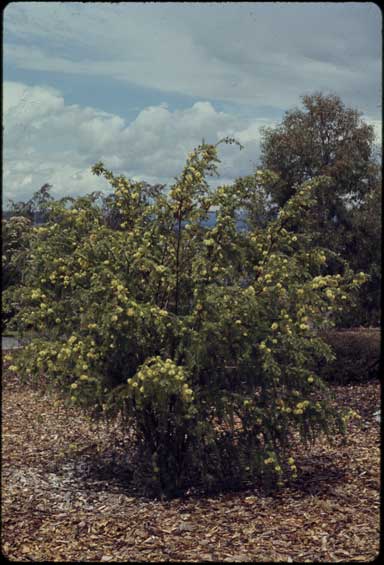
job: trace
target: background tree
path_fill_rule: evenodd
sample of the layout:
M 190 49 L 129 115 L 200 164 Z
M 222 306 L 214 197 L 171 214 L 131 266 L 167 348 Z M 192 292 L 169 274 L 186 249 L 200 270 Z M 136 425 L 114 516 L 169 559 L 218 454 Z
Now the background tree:
M 30 219 L 23 216 L 13 216 L 7 220 L 2 219 L 2 289 L 6 290 L 21 283 L 31 231 L 31 223 Z M 10 301 L 4 302 L 3 300 L 1 320 L 2 330 L 4 330 L 8 322 L 16 312 Z
M 382 246 L 382 229 L 381 225 L 382 195 L 381 183 L 378 182 L 368 194 L 361 205 L 351 210 L 351 228 L 346 244 L 347 255 L 352 269 L 361 270 L 369 275 L 368 282 L 360 289 L 356 305 L 342 315 L 341 321 L 346 325 L 353 325 L 357 319 L 364 325 L 379 325 L 380 321 L 381 287 L 381 278 L 382 262 L 381 258 Z
M 50 202 L 52 202 L 53 198 L 49 192 L 52 187 L 49 183 L 45 183 L 39 190 L 35 192 L 29 200 L 25 202 L 21 201 L 15 203 L 13 200 L 9 199 L 10 211 L 7 215 L 14 216 L 22 216 L 27 218 L 32 222 L 36 222 L 43 223 L 47 218 L 47 207 Z
M 25 202 L 15 202 L 9 199 L 9 210 L 3 211 L 2 226 L 2 290 L 14 287 L 22 282 L 23 275 L 32 227 L 33 223 L 42 223 L 48 220 L 49 212 L 49 205 L 54 200 L 50 193 L 51 185 L 46 182 L 39 190 L 35 192 L 31 198 Z M 14 315 L 17 309 L 12 301 L 7 301 L 3 303 L 1 320 L 2 330 L 3 331 Z
M 365 288 L 360 298 L 360 306 L 353 312 L 359 317 L 353 321 L 351 315 L 340 320 L 341 324 L 366 323 L 380 318 L 381 223 L 380 206 L 374 210 L 375 221 L 366 224 L 369 212 L 380 200 L 380 168 L 375 155 L 375 136 L 373 127 L 364 121 L 359 111 L 346 107 L 338 96 L 316 93 L 302 97 L 303 109 L 296 108 L 287 112 L 279 125 L 273 128 L 264 128 L 262 132 L 262 144 L 261 165 L 280 175 L 280 181 L 267 187 L 272 203 L 278 208 L 284 205 L 295 192 L 301 183 L 321 175 L 329 176 L 332 182 L 319 188 L 317 192 L 317 205 L 305 221 L 310 223 L 304 228 L 301 218 L 295 229 L 311 230 L 314 243 L 327 247 L 336 254 L 328 265 L 330 272 L 337 272 L 340 264 L 338 256 L 348 261 L 358 270 L 366 269 L 371 279 L 370 286 Z M 366 301 L 367 292 L 371 294 Z

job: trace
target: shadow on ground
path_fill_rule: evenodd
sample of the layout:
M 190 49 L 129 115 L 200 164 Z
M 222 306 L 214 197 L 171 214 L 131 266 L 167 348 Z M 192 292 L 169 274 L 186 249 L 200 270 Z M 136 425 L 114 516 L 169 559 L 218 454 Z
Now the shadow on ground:
M 269 488 L 258 479 L 251 483 L 214 484 L 209 489 L 197 486 L 191 486 L 175 498 L 207 497 L 218 496 L 232 493 L 251 493 L 262 498 L 267 497 L 280 497 L 288 490 L 291 495 L 304 496 L 331 497 L 336 496 L 334 489 L 346 481 L 346 471 L 335 464 L 329 456 L 320 456 L 316 457 L 312 456 L 297 462 L 299 473 L 297 480 L 289 480 L 284 488 L 278 489 Z M 95 452 L 84 455 L 72 456 L 72 473 L 83 485 L 86 490 L 111 491 L 118 492 L 127 496 L 135 496 L 141 498 L 151 498 L 144 495 L 135 485 L 132 480 L 133 474 L 132 467 L 128 460 L 127 456 L 117 455 L 110 452 L 99 453 Z

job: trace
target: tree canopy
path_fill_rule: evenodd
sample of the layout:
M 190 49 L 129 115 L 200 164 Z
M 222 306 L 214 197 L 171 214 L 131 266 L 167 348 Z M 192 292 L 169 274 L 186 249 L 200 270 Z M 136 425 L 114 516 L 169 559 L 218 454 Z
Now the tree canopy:
M 329 187 L 327 204 L 339 197 L 347 197 L 352 201 L 361 201 L 377 181 L 378 166 L 374 158 L 374 146 L 375 136 L 373 127 L 363 120 L 361 112 L 351 108 L 347 108 L 338 96 L 316 93 L 302 97 L 304 109 L 296 108 L 287 112 L 282 122 L 276 128 L 264 128 L 263 133 L 261 162 L 263 167 L 278 173 L 282 181 L 271 189 L 271 195 L 278 205 L 283 205 L 294 193 L 298 185 L 305 181 L 321 175 L 329 176 L 333 181 Z
M 262 129 L 262 142 L 261 165 L 279 175 L 279 181 L 266 187 L 273 204 L 277 209 L 284 205 L 297 191 L 301 183 L 325 174 L 332 181 L 317 190 L 317 203 L 308 219 L 300 218 L 296 226 L 296 230 L 306 229 L 311 231 L 314 243 L 325 246 L 335 253 L 333 260 L 329 262 L 330 272 L 337 272 L 340 257 L 346 260 L 357 269 L 366 269 L 370 277 L 370 300 L 366 300 L 367 287 L 361 296 L 359 313 L 354 311 L 355 320 L 343 318 L 343 323 L 377 323 L 380 309 L 381 233 L 381 187 L 380 168 L 376 155 L 374 128 L 363 119 L 361 112 L 345 106 L 339 96 L 316 93 L 302 97 L 303 108 L 295 108 L 287 112 L 279 125 Z M 304 221 L 309 224 L 304 228 Z M 372 214 L 369 220 L 367 214 Z

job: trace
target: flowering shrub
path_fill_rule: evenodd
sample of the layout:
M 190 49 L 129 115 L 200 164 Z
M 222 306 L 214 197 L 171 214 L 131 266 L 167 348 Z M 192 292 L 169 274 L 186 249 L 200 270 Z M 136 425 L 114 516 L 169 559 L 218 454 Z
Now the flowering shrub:
M 30 238 L 30 257 L 22 283 L 12 297 L 19 310 L 15 321 L 20 329 L 31 327 L 39 333 L 16 357 L 13 368 L 31 380 L 43 373 L 75 402 L 97 414 L 113 415 L 121 413 L 127 426 L 134 431 L 136 446 L 136 480 L 152 492 L 176 493 L 189 484 L 244 481 L 260 476 L 271 482 L 281 484 L 285 476 L 297 474 L 290 450 L 291 433 L 298 429 L 304 441 L 314 441 L 322 431 L 330 436 L 344 425 L 342 418 L 329 404 L 329 391 L 315 372 L 320 360 L 332 359 L 331 349 L 318 337 L 317 328 L 332 325 L 332 315 L 341 310 L 366 277 L 361 273 L 355 276 L 346 265 L 341 273 L 323 276 L 329 253 L 312 245 L 309 232 L 293 233 L 292 226 L 312 208 L 316 187 L 329 181 L 323 177 L 304 184 L 281 210 L 277 218 L 262 228 L 255 220 L 263 204 L 263 187 L 277 180 L 271 172 L 262 171 L 213 190 L 206 179 L 217 171 L 217 146 L 202 144 L 188 156 L 184 170 L 167 193 L 161 190 L 149 194 L 147 186 L 113 174 L 100 163 L 94 166 L 93 173 L 104 176 L 115 190 L 109 204 L 119 221 L 117 228 L 108 226 L 96 195 L 51 203 L 48 223 L 33 229 Z M 237 230 L 236 219 L 240 211 L 247 219 L 249 230 Z M 216 209 L 216 225 L 204 227 L 210 209 Z

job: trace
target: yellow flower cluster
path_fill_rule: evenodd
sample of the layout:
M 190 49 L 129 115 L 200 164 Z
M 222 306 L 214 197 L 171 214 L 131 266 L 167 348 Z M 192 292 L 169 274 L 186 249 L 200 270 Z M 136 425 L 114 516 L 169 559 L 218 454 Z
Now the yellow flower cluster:
M 189 168 L 190 171 L 194 176 L 197 180 L 201 179 L 202 174 L 201 176 L 200 170 L 199 172 L 195 167 L 191 166 Z
M 342 416 L 343 421 L 346 423 L 351 419 L 354 418 L 359 420 L 361 417 L 357 412 L 351 409 L 348 412 Z
M 161 357 L 157 356 L 148 360 L 137 372 L 134 377 L 128 379 L 127 383 L 130 388 L 137 391 L 140 395 L 150 398 L 155 401 L 159 394 L 177 394 L 182 397 L 185 401 L 191 401 L 193 398 L 193 391 L 186 382 L 186 375 L 183 367 L 177 365 L 170 359 L 163 360 Z
M 304 400 L 304 401 L 297 403 L 296 407 L 293 413 L 296 415 L 302 415 L 306 409 L 307 409 L 310 404 L 311 403 L 307 400 Z
M 263 342 L 261 342 L 259 346 L 260 350 L 261 350 L 266 353 L 271 353 L 271 349 L 269 348 L 265 342 L 264 340 Z
M 245 289 L 244 294 L 248 296 L 253 297 L 255 296 L 255 290 L 253 286 L 250 286 Z
M 328 277 L 318 276 L 312 279 L 312 283 L 311 285 L 313 289 L 316 289 L 321 288 L 328 285 L 329 284 L 329 280 Z
M 155 269 L 156 271 L 156 272 L 160 273 L 164 273 L 166 271 L 166 267 L 163 265 L 157 265 Z
M 294 458 L 290 457 L 291 458 L 288 458 L 287 462 L 290 467 L 292 474 L 293 479 L 294 478 L 297 478 L 297 469 Z
M 41 291 L 38 289 L 36 290 L 32 290 L 31 294 L 31 298 L 34 299 L 39 299 L 42 295 Z

